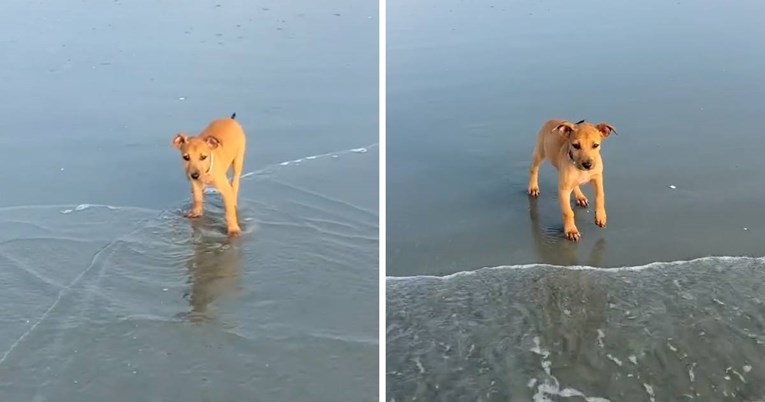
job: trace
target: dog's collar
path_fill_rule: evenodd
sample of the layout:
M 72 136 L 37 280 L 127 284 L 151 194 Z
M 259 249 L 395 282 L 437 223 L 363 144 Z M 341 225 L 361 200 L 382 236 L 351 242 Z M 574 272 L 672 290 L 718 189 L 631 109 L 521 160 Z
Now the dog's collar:
M 578 165 L 574 159 L 573 154 L 570 149 L 567 151 L 567 155 L 570 163 L 580 170 L 584 170 Z M 584 123 L 586 120 L 583 119 L 574 124 L 578 125 Z
M 208 174 L 212 171 L 214 164 L 214 160 L 213 153 L 210 153 L 210 165 L 206 173 L 204 174 Z
M 585 170 L 574 160 L 573 155 L 573 154 L 570 149 L 567 152 L 568 159 L 569 161 L 576 169 L 581 170 Z

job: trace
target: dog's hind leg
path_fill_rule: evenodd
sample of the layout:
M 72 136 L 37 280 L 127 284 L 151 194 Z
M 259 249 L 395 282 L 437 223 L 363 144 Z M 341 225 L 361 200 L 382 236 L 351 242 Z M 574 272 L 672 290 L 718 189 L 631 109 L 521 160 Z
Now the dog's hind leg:
M 589 202 L 587 197 L 585 196 L 580 187 L 581 186 L 576 186 L 573 191 L 576 201 L 577 205 L 584 208 L 589 206 Z
M 234 237 L 239 236 L 241 232 L 238 222 L 236 206 L 237 207 L 236 201 L 232 187 L 227 181 L 223 181 L 218 185 L 216 185 L 222 197 L 224 205 L 228 236 Z
M 235 202 L 238 206 L 238 195 L 240 184 L 240 180 L 243 168 L 244 156 L 245 152 L 244 147 L 237 155 L 232 162 L 233 172 L 231 183 L 231 185 Z

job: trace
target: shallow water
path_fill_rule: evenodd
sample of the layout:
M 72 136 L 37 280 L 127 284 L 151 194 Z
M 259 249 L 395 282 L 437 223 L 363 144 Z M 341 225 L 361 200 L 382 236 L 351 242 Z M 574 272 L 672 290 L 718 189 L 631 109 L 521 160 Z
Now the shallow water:
M 728 401 L 757 401 L 765 397 L 765 324 L 765 260 L 741 257 L 722 257 L 618 269 L 532 265 L 490 268 L 443 277 L 388 278 L 387 283 L 387 399 L 397 401 L 427 400 L 450 401 L 664 401 L 675 400 Z
M 12 207 L 0 209 L 0 255 L 3 313 L 0 340 L 3 395 L 11 400 L 107 400 L 115 390 L 139 400 L 239 400 L 255 395 L 266 400 L 372 400 L 376 387 L 377 347 L 375 312 L 376 260 L 377 228 L 374 204 L 336 198 L 337 190 L 320 184 L 306 185 L 317 172 L 344 176 L 344 183 L 366 188 L 376 160 L 373 149 L 367 153 L 353 153 L 313 160 L 310 166 L 288 166 L 249 177 L 243 182 L 241 208 L 245 235 L 239 240 L 228 240 L 220 198 L 210 194 L 205 218 L 190 222 L 180 215 L 180 209 L 188 209 L 188 203 L 164 211 L 133 207 L 89 205 Z
M 492 1 L 421 1 L 416 3 L 389 1 L 387 164 L 387 274 L 396 276 L 441 275 L 488 266 L 554 262 L 564 254 L 570 260 L 602 266 L 640 265 L 654 261 L 686 260 L 711 255 L 761 255 L 765 229 L 765 216 L 760 211 L 764 195 L 760 124 L 765 86 L 760 74 L 765 68 L 765 42 L 754 39 L 765 36 L 765 28 L 756 17 L 765 12 L 764 2 L 750 1 L 731 3 L 710 0 L 697 2 L 614 2 L 518 1 L 506 4 Z M 555 171 L 546 164 L 540 174 L 541 198 L 536 202 L 537 228 L 532 227 L 527 189 L 530 158 L 537 132 L 545 120 L 555 117 L 610 122 L 620 133 L 604 141 L 605 185 L 609 223 L 605 231 L 594 226 L 592 210 L 576 209 L 577 224 L 584 237 L 578 246 L 559 241 L 562 224 L 557 200 Z M 595 248 L 602 249 L 600 261 L 588 261 Z M 544 250 L 540 253 L 534 233 L 541 232 Z M 593 200 L 589 186 L 583 190 Z
M 6 134 L 0 137 L 12 174 L 0 176 L 0 304 L 0 393 L 3 401 L 57 401 L 150 400 L 227 401 L 242 400 L 327 401 L 376 399 L 378 377 L 377 302 L 378 196 L 376 3 L 343 1 L 283 5 L 277 2 L 200 2 L 183 6 L 182 17 L 176 4 L 85 2 L 70 8 L 47 2 L 2 5 L 10 24 L 3 25 L 0 46 L 9 59 L 1 83 L 10 102 L 0 115 Z M 244 237 L 227 240 L 220 196 L 207 194 L 204 218 L 192 222 L 180 215 L 190 207 L 189 188 L 170 140 L 177 131 L 199 132 L 209 120 L 236 112 L 249 137 L 239 205 Z
M 765 230 L 762 140 L 758 125 L 765 88 L 760 73 L 765 67 L 765 31 L 757 16 L 765 11 L 761 2 L 635 2 L 495 1 L 425 0 L 415 4 L 395 0 L 388 3 L 387 242 L 387 389 L 389 401 L 575 401 L 764 400 L 765 396 L 762 289 L 764 261 L 742 257 L 762 257 Z M 547 164 L 540 173 L 541 198 L 531 201 L 526 195 L 530 157 L 538 130 L 545 120 L 552 118 L 611 122 L 619 132 L 602 145 L 609 226 L 604 231 L 594 226 L 592 210 L 576 208 L 577 224 L 584 237 L 578 244 L 562 239 L 554 170 Z M 618 271 L 603 268 L 640 266 L 658 261 L 687 261 Z M 711 255 L 739 257 L 693 260 Z

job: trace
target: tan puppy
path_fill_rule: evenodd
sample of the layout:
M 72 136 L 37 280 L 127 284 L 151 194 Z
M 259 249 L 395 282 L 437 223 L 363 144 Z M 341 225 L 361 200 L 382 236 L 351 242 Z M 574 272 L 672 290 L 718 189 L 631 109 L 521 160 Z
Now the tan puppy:
M 575 224 L 574 214 L 569 201 L 573 191 L 577 204 L 582 207 L 587 207 L 590 203 L 580 189 L 580 185 L 591 182 L 595 191 L 595 224 L 600 227 L 605 227 L 607 222 L 603 178 L 603 164 L 600 154 L 600 146 L 603 140 L 616 130 L 606 122 L 595 125 L 582 121 L 575 124 L 564 120 L 548 120 L 539 132 L 532 158 L 528 194 L 536 198 L 539 194 L 538 175 L 540 166 L 544 160 L 548 160 L 558 170 L 559 178 L 558 185 L 559 201 L 563 216 L 565 237 L 576 242 L 581 236 Z
M 241 232 L 237 218 L 238 194 L 246 147 L 246 139 L 243 129 L 235 119 L 235 113 L 228 119 L 221 119 L 211 122 L 208 127 L 197 136 L 189 136 L 181 133 L 176 135 L 172 141 L 173 146 L 179 150 L 183 160 L 185 172 L 191 183 L 193 198 L 193 208 L 186 216 L 193 219 L 203 215 L 203 191 L 205 186 L 213 186 L 220 192 L 224 204 L 228 236 L 238 236 Z M 227 177 L 227 171 L 233 166 L 233 176 L 230 183 Z

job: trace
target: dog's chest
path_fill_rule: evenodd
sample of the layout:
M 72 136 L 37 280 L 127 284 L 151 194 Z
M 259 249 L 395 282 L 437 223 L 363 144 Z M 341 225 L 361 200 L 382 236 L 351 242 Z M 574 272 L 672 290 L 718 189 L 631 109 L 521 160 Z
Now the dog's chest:
M 577 184 L 580 185 L 590 182 L 592 178 L 590 174 L 585 173 L 581 173 L 577 179 Z
M 587 183 L 591 181 L 594 175 L 589 171 L 583 171 L 576 169 L 571 169 L 567 171 L 566 177 L 567 176 L 564 180 L 572 185 L 582 185 Z

